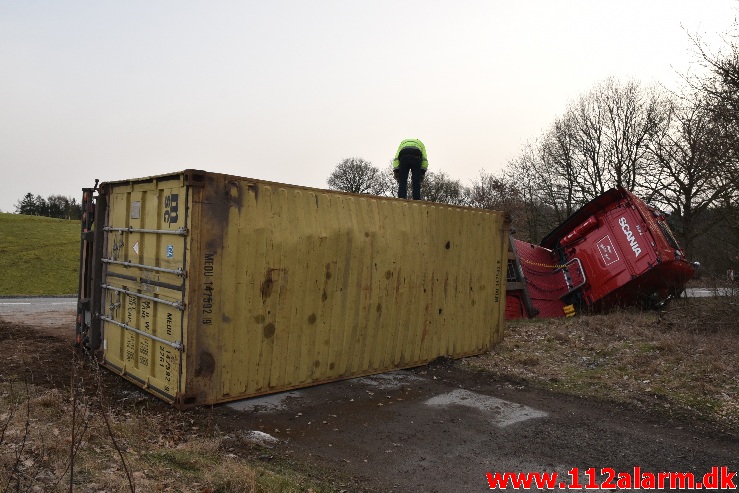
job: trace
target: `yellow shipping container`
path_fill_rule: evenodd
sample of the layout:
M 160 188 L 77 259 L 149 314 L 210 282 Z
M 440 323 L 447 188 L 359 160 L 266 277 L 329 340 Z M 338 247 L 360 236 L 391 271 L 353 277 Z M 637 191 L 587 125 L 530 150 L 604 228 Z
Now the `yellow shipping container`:
M 218 403 L 331 381 L 421 365 L 443 356 L 454 358 L 483 353 L 503 338 L 508 225 L 502 212 L 306 188 L 189 169 L 180 173 L 101 184 L 98 199 L 96 234 L 97 251 L 82 270 L 92 277 L 97 295 L 80 294 L 81 306 L 93 306 L 80 320 L 89 320 L 93 350 L 99 340 L 103 365 L 179 407 Z

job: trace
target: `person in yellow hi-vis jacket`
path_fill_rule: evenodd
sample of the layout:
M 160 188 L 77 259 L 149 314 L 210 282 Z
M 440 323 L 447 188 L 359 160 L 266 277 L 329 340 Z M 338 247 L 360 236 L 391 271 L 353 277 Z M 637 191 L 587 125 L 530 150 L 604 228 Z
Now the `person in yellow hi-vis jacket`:
M 393 171 L 396 181 L 398 181 L 398 198 L 407 198 L 407 181 L 409 173 L 412 173 L 412 196 L 413 200 L 421 200 L 420 187 L 428 167 L 428 162 L 426 150 L 424 145 L 419 139 L 406 139 L 401 142 L 396 153 L 393 163 Z

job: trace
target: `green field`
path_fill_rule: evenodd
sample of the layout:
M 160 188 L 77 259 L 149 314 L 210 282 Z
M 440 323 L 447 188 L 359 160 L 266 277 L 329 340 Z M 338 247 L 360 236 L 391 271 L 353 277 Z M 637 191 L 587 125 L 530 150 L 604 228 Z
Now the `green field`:
M 16 214 L 0 213 L 0 296 L 15 295 L 72 295 L 77 292 L 80 242 L 80 222 L 76 220 L 65 220 Z

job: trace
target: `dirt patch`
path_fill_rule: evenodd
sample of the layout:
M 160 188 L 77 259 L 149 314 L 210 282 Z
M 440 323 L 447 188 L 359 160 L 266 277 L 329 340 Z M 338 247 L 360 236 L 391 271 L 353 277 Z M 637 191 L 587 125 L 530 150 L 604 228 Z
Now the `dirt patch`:
M 203 408 L 180 412 L 81 355 L 72 344 L 75 310 L 59 308 L 30 314 L 6 313 L 0 317 L 0 343 L 4 349 L 0 354 L 0 491 L 39 492 L 55 491 L 100 492 L 162 491 L 173 492 L 270 492 L 337 491 L 355 486 L 351 477 L 325 468 L 312 468 L 288 458 L 266 458 L 263 445 L 236 432 L 220 408 Z
M 673 310 L 644 320 L 623 314 L 614 329 L 604 319 L 587 317 L 562 321 L 512 324 L 504 344 L 488 355 L 454 362 L 442 360 L 420 368 L 333 383 L 227 405 L 179 412 L 108 371 L 96 371 L 91 363 L 75 359 L 72 343 L 73 311 L 35 315 L 32 326 L 7 317 L 0 324 L 0 340 L 6 349 L 0 357 L 0 379 L 5 393 L 0 419 L 13 413 L 17 431 L 30 422 L 29 445 L 21 451 L 19 441 L 5 441 L 5 465 L 22 483 L 21 491 L 69 491 L 67 466 L 70 444 L 79 442 L 74 491 L 130 491 L 128 477 L 139 491 L 489 491 L 484 473 L 496 471 L 555 471 L 565 476 L 571 468 L 610 467 L 617 471 L 686 471 L 701 476 L 717 465 L 739 470 L 739 442 L 731 421 L 709 407 L 682 406 L 667 383 L 662 397 L 654 397 L 638 372 L 642 366 L 654 374 L 660 368 L 647 363 L 660 357 L 685 385 L 697 385 L 711 396 L 719 386 L 734 399 L 737 368 L 706 366 L 710 359 L 694 356 L 712 351 L 711 356 L 729 357 L 724 350 L 675 326 L 685 316 Z M 686 375 L 681 374 L 676 355 L 687 346 L 693 348 Z M 71 389 L 76 389 L 77 409 L 76 435 L 71 437 Z M 712 331 L 731 348 L 723 327 Z M 589 372 L 601 368 L 608 377 L 592 379 Z M 109 434 L 100 408 L 106 410 L 113 431 Z M 615 373 L 621 365 L 629 380 Z

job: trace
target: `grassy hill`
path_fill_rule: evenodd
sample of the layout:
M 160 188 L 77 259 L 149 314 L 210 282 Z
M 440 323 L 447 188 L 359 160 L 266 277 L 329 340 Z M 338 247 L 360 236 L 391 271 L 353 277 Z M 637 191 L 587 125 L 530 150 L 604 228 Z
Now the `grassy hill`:
M 73 294 L 77 292 L 78 278 L 80 238 L 80 222 L 75 220 L 65 220 L 15 214 L 0 213 L 0 295 L 54 295 Z

